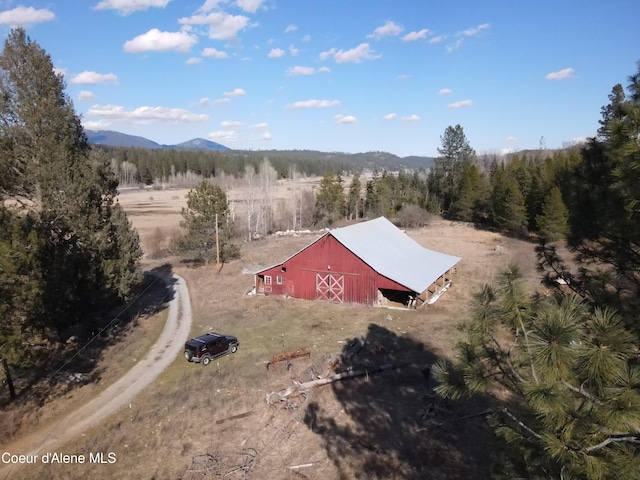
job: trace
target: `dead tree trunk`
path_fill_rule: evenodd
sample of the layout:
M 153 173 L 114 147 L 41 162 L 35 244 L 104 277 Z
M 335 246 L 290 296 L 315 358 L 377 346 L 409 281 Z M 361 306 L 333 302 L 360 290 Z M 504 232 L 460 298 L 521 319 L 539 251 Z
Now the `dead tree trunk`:
M 15 390 L 10 372 L 8 364 L 6 359 L 2 359 L 2 362 L 6 378 L 6 381 L 9 389 L 10 395 L 10 399 L 13 400 L 17 397 L 16 396 Z
M 308 391 L 313 388 L 329 384 L 339 380 L 363 376 L 372 374 L 388 370 L 393 370 L 410 364 L 404 363 L 402 364 L 388 364 L 364 370 L 352 371 L 343 372 L 326 378 L 322 378 L 304 383 L 294 382 L 293 386 L 279 392 L 273 392 L 266 395 L 266 402 L 270 405 L 280 401 L 285 401 L 290 398 L 295 397 Z

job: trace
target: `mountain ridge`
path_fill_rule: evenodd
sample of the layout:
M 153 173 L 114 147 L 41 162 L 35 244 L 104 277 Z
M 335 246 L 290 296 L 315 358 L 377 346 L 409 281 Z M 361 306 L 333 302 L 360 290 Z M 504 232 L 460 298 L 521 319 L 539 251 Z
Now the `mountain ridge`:
M 196 138 L 174 145 L 160 144 L 141 136 L 130 135 L 115 131 L 109 130 L 84 130 L 90 144 L 103 145 L 115 147 L 126 147 L 156 149 L 172 149 L 195 150 L 230 150 L 230 148 L 215 142 L 200 138 Z

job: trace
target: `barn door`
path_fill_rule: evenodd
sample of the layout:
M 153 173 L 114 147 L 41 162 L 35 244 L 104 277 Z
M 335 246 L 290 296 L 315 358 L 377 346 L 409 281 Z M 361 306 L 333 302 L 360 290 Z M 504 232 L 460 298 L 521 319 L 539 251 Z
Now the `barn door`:
M 336 275 L 329 273 L 316 273 L 316 300 L 325 300 L 337 303 L 343 303 L 344 287 L 344 275 Z

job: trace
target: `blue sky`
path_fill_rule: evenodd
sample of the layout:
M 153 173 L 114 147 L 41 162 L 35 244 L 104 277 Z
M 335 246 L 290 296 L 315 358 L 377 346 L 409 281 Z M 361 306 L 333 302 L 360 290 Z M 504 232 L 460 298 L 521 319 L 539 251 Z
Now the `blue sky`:
M 536 2 L 512 0 L 91 0 L 0 1 L 0 27 L 5 38 L 11 27 L 20 26 L 51 55 L 55 67 L 64 74 L 68 93 L 86 128 L 114 130 L 171 145 L 200 136 L 235 149 L 306 149 L 347 152 L 386 151 L 400 156 L 419 155 L 436 156 L 442 134 L 448 125 L 461 124 L 472 146 L 478 153 L 513 151 L 540 147 L 542 138 L 549 149 L 595 135 L 601 108 L 615 83 L 626 84 L 640 57 L 640 3 L 636 0 L 540 0 Z

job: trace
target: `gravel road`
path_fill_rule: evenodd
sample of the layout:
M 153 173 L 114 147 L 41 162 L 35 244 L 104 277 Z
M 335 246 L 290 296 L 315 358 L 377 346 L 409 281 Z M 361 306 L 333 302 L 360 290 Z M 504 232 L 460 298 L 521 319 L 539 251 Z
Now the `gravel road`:
M 188 338 L 192 321 L 191 306 L 188 288 L 182 278 L 174 274 L 172 277 L 174 294 L 169 306 L 169 313 L 165 326 L 158 339 L 145 357 L 138 361 L 134 367 L 95 398 L 68 416 L 63 418 L 47 430 L 36 432 L 18 441 L 21 451 L 12 451 L 9 445 L 2 450 L 20 454 L 34 455 L 46 451 L 51 451 L 63 445 L 89 428 L 96 425 L 122 407 L 129 404 L 133 398 L 154 381 L 160 373 L 168 367 L 182 350 L 184 343 Z M 12 478 L 18 465 L 7 468 L 0 468 L 0 478 Z

